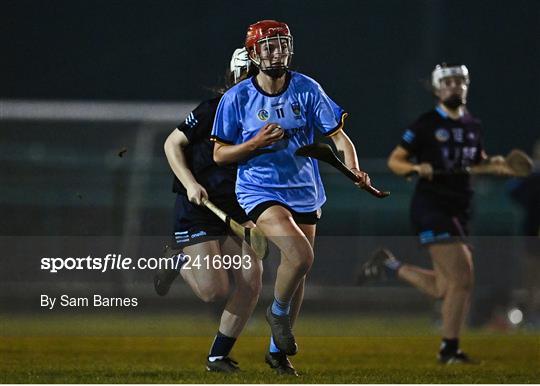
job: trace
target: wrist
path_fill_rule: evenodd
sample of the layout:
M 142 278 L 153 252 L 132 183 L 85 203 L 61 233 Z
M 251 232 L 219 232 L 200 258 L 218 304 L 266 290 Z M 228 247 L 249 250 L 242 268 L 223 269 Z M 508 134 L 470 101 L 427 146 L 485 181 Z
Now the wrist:
M 183 183 L 187 191 L 188 190 L 192 190 L 198 187 L 199 186 L 198 182 L 194 179 L 187 181 L 184 183 Z
M 249 140 L 250 141 L 245 142 L 246 148 L 249 152 L 252 152 L 258 149 L 259 147 L 258 141 L 257 141 L 256 137 L 253 138 Z

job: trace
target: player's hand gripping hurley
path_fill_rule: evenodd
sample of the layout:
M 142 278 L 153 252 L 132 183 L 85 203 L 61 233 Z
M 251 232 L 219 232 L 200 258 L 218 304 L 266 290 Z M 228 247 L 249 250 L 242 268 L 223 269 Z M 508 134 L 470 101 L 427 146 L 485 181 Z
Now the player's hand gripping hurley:
M 506 163 L 513 172 L 515 177 L 525 177 L 531 174 L 534 166 L 533 162 L 529 156 L 523 151 L 518 149 L 512 149 L 505 158 Z
M 512 149 L 502 161 L 505 166 L 510 174 L 505 174 L 506 176 L 519 177 L 527 177 L 532 173 L 533 167 L 533 162 L 529 156 L 524 151 L 517 149 Z M 470 167 L 454 170 L 433 170 L 432 174 L 435 176 L 440 175 L 469 174 L 493 174 L 495 173 L 483 172 L 476 172 Z M 408 179 L 413 176 L 418 174 L 418 171 L 413 171 L 404 176 Z
M 234 220 L 210 201 L 206 198 L 202 198 L 202 203 L 217 216 L 231 229 L 233 233 L 248 244 L 254 251 L 258 258 L 263 259 L 267 258 L 268 248 L 267 240 L 263 233 L 258 229 L 245 227 Z
M 303 146 L 296 150 L 295 155 L 314 158 L 327 163 L 331 165 L 343 173 L 347 177 L 357 184 L 359 181 L 359 177 L 346 166 L 335 154 L 332 149 L 328 144 L 318 143 L 314 143 L 309 145 Z M 370 185 L 365 185 L 360 187 L 377 198 L 384 198 L 390 195 L 390 192 L 386 191 L 381 191 Z

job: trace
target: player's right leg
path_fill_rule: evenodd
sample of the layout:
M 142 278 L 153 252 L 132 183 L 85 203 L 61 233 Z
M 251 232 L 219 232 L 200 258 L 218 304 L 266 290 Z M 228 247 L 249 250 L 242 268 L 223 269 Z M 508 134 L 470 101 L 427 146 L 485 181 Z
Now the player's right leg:
M 184 247 L 184 253 L 193 261 L 199 256 L 202 266 L 200 267 L 195 262 L 191 266 L 187 264 L 181 269 L 181 275 L 199 298 L 205 302 L 225 301 L 232 292 L 227 271 L 222 268 L 216 269 L 213 264 L 214 258 L 223 256 L 222 250 L 218 240 L 211 240 L 205 242 Z M 207 358 L 206 367 L 207 371 L 229 373 L 239 371 L 238 363 L 229 357 L 231 351 L 245 322 L 250 314 L 231 320 L 227 317 L 229 312 L 225 309 L 222 314 L 220 325 L 210 348 Z M 240 329 L 235 325 L 240 324 Z
M 190 263 L 183 266 L 180 273 L 182 277 L 198 297 L 204 302 L 209 303 L 224 300 L 228 297 L 230 289 L 228 275 L 224 269 L 215 269 L 212 265 L 212 260 L 214 256 L 222 256 L 219 240 L 209 240 L 199 243 L 183 247 L 184 255 L 189 257 Z
M 181 269 L 187 262 L 190 269 L 197 262 L 206 266 L 206 261 L 200 261 L 205 258 L 207 252 L 219 250 L 219 239 L 225 235 L 225 227 L 218 218 L 205 208 L 192 203 L 183 194 L 177 194 L 174 211 L 174 223 L 171 247 L 167 246 L 163 258 L 174 260 L 174 267 L 167 267 L 158 271 L 154 278 L 154 286 L 157 293 L 161 296 L 166 295 L 176 277 L 181 273 L 184 279 L 190 286 L 198 297 L 206 301 L 212 301 L 213 296 L 209 288 L 204 294 L 199 291 L 199 285 L 191 274 L 190 270 Z M 211 241 L 215 245 L 192 247 L 188 251 L 184 248 L 196 245 Z
M 182 261 L 176 267 L 185 281 L 199 298 L 207 303 L 226 299 L 230 293 L 230 289 L 228 272 L 222 268 L 213 264 L 214 258 L 222 256 L 220 242 L 226 234 L 226 227 L 217 217 L 204 207 L 193 204 L 184 195 L 178 195 L 175 206 L 174 239 L 174 249 L 182 251 L 178 260 Z M 234 372 L 238 370 L 237 363 L 227 356 L 231 350 L 236 340 L 236 336 L 230 336 L 218 330 L 210 351 L 206 366 L 208 371 Z M 166 292 L 174 279 L 173 275 L 167 276 L 172 270 L 159 271 L 154 280 L 156 291 L 166 288 Z M 166 281 L 171 276 L 172 280 Z
M 238 370 L 237 363 L 232 363 L 236 368 L 230 369 L 230 359 L 228 355 L 252 314 L 257 302 L 262 286 L 262 261 L 255 256 L 253 252 L 246 243 L 239 244 L 229 238 L 222 246 L 222 252 L 224 255 L 245 257 L 249 255 L 249 258 L 243 259 L 241 267 L 237 269 L 229 269 L 234 279 L 234 287 L 229 296 L 221 317 L 218 331 L 210 349 L 207 362 L 207 368 L 209 371 L 232 372 Z
M 254 253 L 246 243 L 240 243 L 236 237 L 228 237 L 224 244 L 222 244 L 222 254 L 230 256 L 241 257 L 241 266 L 237 268 L 231 268 L 229 271 L 234 279 L 234 286 L 227 300 L 220 324 L 220 331 L 229 336 L 238 337 L 249 319 L 257 303 L 262 287 L 262 275 L 263 269 L 262 262 Z M 250 225 L 254 226 L 254 224 L 244 224 L 244 226 Z
M 257 226 L 271 241 L 277 245 L 282 254 L 281 264 L 278 268 L 274 292 L 274 302 L 267 310 L 266 318 L 270 325 L 276 346 L 287 355 L 296 355 L 297 348 L 294 336 L 292 332 L 290 310 L 293 297 L 299 285 L 311 267 L 313 260 L 313 249 L 309 241 L 294 220 L 290 211 L 281 205 L 274 205 L 265 209 L 257 218 Z
M 218 331 L 210 349 L 207 361 L 207 370 L 221 372 L 234 372 L 238 370 L 237 363 L 229 358 L 229 354 L 255 308 L 262 286 L 262 262 L 255 254 L 248 245 L 235 236 L 225 238 L 222 244 L 220 253 L 212 254 L 220 259 L 213 263 L 211 267 L 221 266 L 220 272 L 225 273 L 226 266 L 230 265 L 226 277 L 233 276 L 234 284 L 231 288 L 222 314 Z M 215 202 L 222 208 L 234 219 L 244 226 L 255 227 L 233 197 L 228 200 Z M 217 217 L 212 215 L 212 219 L 217 227 L 221 228 L 222 233 L 227 233 L 228 229 Z M 240 264 L 235 266 L 235 261 Z

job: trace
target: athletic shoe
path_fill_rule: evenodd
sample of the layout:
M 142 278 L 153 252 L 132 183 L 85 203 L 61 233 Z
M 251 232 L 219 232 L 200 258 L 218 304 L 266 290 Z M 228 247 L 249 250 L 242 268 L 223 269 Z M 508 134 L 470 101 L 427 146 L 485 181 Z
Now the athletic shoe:
M 266 319 L 271 329 L 272 335 L 274 339 L 274 342 L 277 347 L 281 351 L 287 355 L 295 355 L 298 350 L 292 330 L 290 322 L 290 318 L 288 315 L 278 316 L 272 313 L 270 305 L 266 312 Z
M 212 372 L 233 373 L 239 371 L 238 362 L 228 357 L 225 357 L 221 359 L 217 359 L 213 361 L 207 360 L 207 363 L 206 367 L 207 371 Z
M 438 355 L 438 359 L 441 364 L 447 364 L 445 365 L 456 364 L 477 364 L 479 363 L 471 359 L 468 355 L 464 353 L 460 350 L 457 351 L 457 352 L 449 354 L 444 355 L 440 353 Z
M 294 376 L 298 377 L 298 374 L 285 354 L 281 353 L 273 353 L 267 352 L 265 356 L 265 361 L 270 367 L 275 370 L 278 375 Z
M 371 258 L 357 269 L 356 278 L 357 285 L 362 285 L 370 281 L 380 281 L 388 279 L 385 267 L 385 263 L 389 262 L 399 264 L 397 260 L 389 250 L 385 249 L 378 249 L 372 254 Z
M 179 275 L 179 271 L 169 268 L 159 270 L 154 277 L 154 287 L 157 294 L 161 296 L 165 296 L 169 291 L 170 287 L 175 279 Z M 163 258 L 170 258 L 175 255 L 180 252 L 172 250 L 169 246 L 165 246 Z

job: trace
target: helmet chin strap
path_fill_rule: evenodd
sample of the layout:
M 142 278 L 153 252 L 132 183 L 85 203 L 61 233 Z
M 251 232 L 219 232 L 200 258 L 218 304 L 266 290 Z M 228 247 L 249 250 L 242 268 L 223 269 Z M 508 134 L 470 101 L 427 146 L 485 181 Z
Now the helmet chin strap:
M 460 106 L 465 105 L 465 102 L 462 96 L 456 95 L 451 95 L 451 96 L 446 99 L 447 100 L 442 101 L 442 104 L 449 109 L 454 110 L 458 109 Z
M 264 73 L 273 79 L 277 79 L 281 78 L 286 72 L 286 69 L 282 67 L 278 68 L 273 68 L 261 70 Z

